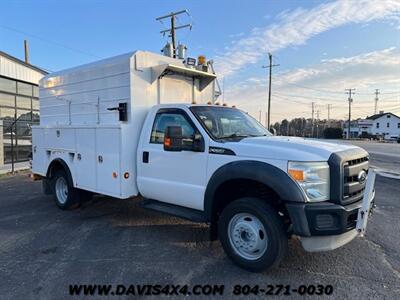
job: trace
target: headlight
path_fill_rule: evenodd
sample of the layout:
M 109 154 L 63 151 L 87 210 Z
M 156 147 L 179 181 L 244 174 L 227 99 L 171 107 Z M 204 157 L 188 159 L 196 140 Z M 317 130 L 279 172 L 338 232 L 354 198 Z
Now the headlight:
M 291 177 L 298 183 L 305 193 L 309 202 L 317 202 L 322 201 L 329 200 L 330 184 L 329 165 L 325 162 L 288 162 L 288 172 Z

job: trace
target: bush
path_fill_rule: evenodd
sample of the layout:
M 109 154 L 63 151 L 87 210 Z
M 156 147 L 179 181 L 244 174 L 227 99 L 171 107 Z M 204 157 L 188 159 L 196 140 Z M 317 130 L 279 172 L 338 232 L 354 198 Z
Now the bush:
M 329 139 L 342 139 L 343 137 L 343 129 L 341 128 L 326 128 L 323 132 L 323 134 L 324 138 Z

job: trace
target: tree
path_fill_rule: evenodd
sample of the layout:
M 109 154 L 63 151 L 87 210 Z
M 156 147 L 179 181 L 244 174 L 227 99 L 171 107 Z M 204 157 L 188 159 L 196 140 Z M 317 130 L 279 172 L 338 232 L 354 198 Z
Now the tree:
M 282 120 L 280 127 L 280 134 L 283 135 L 289 135 L 289 121 L 287 119 L 283 119 L 285 120 Z
M 337 128 L 327 127 L 329 128 L 325 128 L 325 131 L 324 129 L 323 134 L 324 138 L 329 139 L 341 139 L 343 136 L 343 129 L 341 128 Z

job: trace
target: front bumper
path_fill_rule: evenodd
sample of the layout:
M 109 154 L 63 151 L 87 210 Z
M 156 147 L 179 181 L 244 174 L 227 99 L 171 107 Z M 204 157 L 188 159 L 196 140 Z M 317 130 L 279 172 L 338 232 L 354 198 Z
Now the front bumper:
M 299 236 L 303 246 L 306 251 L 323 251 L 335 249 L 349 242 L 359 234 L 364 234 L 366 228 L 368 217 L 372 211 L 375 194 L 374 190 L 375 174 L 372 170 L 368 176 L 365 192 L 362 200 L 345 206 L 328 202 L 312 203 L 290 203 L 286 204 L 293 226 L 293 233 Z
M 358 211 L 361 207 L 363 201 L 359 201 L 350 205 L 344 206 L 328 202 L 314 203 L 288 203 L 286 206 L 292 222 L 293 228 L 293 233 L 297 235 L 306 237 L 317 236 L 338 235 L 349 231 L 356 228 L 356 226 Z

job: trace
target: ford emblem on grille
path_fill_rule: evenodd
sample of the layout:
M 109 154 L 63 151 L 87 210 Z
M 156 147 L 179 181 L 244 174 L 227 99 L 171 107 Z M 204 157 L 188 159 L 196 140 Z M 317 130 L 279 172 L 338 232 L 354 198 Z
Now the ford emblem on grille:
M 367 177 L 367 174 L 365 170 L 361 170 L 363 171 L 360 171 L 357 177 L 358 180 L 360 184 L 364 183 Z

